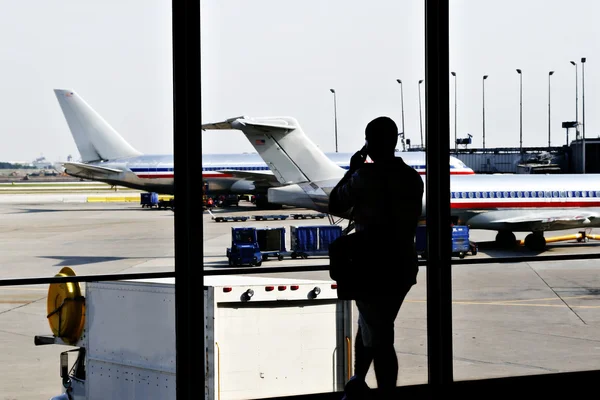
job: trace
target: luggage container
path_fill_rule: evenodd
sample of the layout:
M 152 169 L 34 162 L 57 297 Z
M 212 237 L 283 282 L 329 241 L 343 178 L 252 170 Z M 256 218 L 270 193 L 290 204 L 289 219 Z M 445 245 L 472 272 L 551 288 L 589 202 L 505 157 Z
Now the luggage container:
M 310 255 L 328 255 L 329 245 L 338 237 L 342 235 L 342 227 L 338 225 L 323 225 L 321 226 L 291 226 L 291 257 L 294 259 L 299 257 L 306 258 Z
M 159 198 L 158 193 L 152 192 L 142 192 L 144 193 L 140 193 L 140 203 L 143 209 L 144 208 L 153 208 L 158 206 L 159 202 Z
M 284 227 L 280 227 L 278 228 L 257 228 L 256 233 L 258 245 L 262 255 L 262 260 L 265 261 L 272 257 L 277 258 L 280 262 L 284 257 L 284 253 L 286 253 L 285 238 L 286 240 L 286 232 Z
M 469 227 L 465 225 L 452 225 L 452 255 L 463 259 L 469 251 L 472 255 L 476 255 L 478 251 L 478 247 L 474 242 L 470 241 L 470 236 Z M 419 225 L 416 230 L 415 245 L 418 254 L 423 258 L 427 258 L 426 233 L 426 225 Z

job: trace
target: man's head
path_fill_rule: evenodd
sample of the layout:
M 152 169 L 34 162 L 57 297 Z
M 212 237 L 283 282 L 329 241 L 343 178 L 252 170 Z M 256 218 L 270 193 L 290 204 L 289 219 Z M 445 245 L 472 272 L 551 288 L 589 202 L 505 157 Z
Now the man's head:
M 373 161 L 394 157 L 395 149 L 397 144 L 398 134 L 398 129 L 396 123 L 391 119 L 389 117 L 381 116 L 368 123 L 365 130 L 365 138 L 367 142 L 367 150 L 368 154 Z

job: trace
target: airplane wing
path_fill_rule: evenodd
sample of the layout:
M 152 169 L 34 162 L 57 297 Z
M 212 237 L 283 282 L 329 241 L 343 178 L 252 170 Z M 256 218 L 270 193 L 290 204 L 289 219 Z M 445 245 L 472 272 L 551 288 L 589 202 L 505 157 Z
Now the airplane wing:
M 279 186 L 279 182 L 275 176 L 271 171 L 244 171 L 223 169 L 216 172 L 218 172 L 230 175 L 236 178 L 243 179 L 255 182 L 255 185 L 262 186 Z
M 67 162 L 63 164 L 64 169 L 67 174 L 80 177 L 83 176 L 91 176 L 96 177 L 99 175 L 103 175 L 107 177 L 123 172 L 122 170 L 116 169 L 82 163 L 74 162 Z

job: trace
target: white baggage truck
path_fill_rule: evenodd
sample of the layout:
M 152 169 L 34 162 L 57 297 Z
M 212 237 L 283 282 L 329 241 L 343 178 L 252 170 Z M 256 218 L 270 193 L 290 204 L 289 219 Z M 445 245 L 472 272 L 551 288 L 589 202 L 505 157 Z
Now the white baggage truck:
M 219 400 L 285 396 L 310 393 L 340 391 L 352 373 L 352 302 L 337 299 L 334 281 L 232 275 L 228 276 L 206 276 L 204 285 L 205 400 Z M 73 346 L 73 350 L 62 352 L 60 361 L 63 390 L 55 399 L 176 399 L 175 297 L 174 278 L 107 282 L 90 282 L 85 285 L 85 296 L 78 288 L 78 284 L 50 284 L 48 300 L 49 321 L 53 334 L 36 336 L 35 345 L 58 344 Z M 76 360 L 67 360 L 70 352 L 77 354 Z M 65 276 L 73 273 L 68 269 Z

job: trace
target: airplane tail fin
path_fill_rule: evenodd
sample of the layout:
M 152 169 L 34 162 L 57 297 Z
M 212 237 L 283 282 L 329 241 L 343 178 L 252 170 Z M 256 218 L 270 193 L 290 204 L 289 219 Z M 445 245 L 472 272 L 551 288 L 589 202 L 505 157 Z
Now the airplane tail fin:
M 232 129 L 241 130 L 272 171 L 281 184 L 286 184 L 321 181 L 341 177 L 346 171 L 328 158 L 304 133 L 296 119 L 289 117 L 262 117 L 258 118 L 238 117 L 215 123 L 203 124 L 201 129 L 206 130 Z
M 81 161 L 85 163 L 94 161 L 107 160 L 111 160 L 141 155 L 141 153 L 135 149 L 123 138 L 90 106 L 75 92 L 71 90 L 57 89 L 53 89 L 57 98 L 81 156 Z

